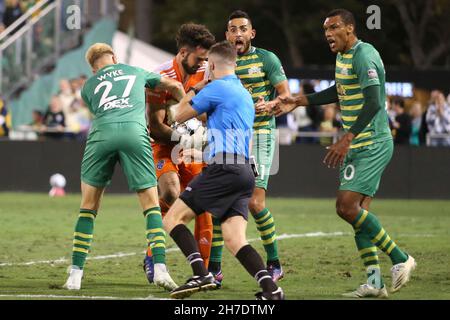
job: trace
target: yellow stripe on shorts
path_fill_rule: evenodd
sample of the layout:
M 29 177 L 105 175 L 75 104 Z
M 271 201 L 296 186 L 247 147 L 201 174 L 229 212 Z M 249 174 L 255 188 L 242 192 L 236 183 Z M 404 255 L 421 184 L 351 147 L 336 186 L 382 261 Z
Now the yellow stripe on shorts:
M 371 145 L 375 142 L 371 141 L 368 141 L 366 142 L 365 142 L 353 145 L 350 146 L 350 149 L 355 149 L 357 148 L 366 146 Z

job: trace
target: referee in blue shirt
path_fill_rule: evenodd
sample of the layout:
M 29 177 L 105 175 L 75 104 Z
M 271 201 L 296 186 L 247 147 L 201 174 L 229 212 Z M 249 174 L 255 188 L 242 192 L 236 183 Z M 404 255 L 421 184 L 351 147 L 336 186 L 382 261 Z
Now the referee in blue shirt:
M 185 298 L 198 291 L 215 289 L 214 277 L 205 267 L 196 242 L 191 232 L 186 226 L 197 215 L 206 211 L 221 220 L 222 233 L 226 246 L 231 252 L 257 281 L 262 289 L 256 298 L 264 300 L 277 300 L 284 299 L 284 293 L 273 281 L 257 251 L 249 245 L 246 239 L 246 232 L 248 213 L 248 204 L 254 190 L 255 178 L 249 159 L 252 131 L 255 114 L 252 98 L 235 74 L 236 50 L 229 42 L 225 41 L 212 46 L 209 53 L 209 66 L 213 80 L 210 84 L 204 81 L 191 88 L 180 103 L 175 119 L 179 124 L 206 113 L 208 133 L 208 165 L 187 187 L 170 209 L 164 219 L 165 228 L 187 258 L 192 268 L 194 275 L 183 285 L 171 291 L 171 298 Z

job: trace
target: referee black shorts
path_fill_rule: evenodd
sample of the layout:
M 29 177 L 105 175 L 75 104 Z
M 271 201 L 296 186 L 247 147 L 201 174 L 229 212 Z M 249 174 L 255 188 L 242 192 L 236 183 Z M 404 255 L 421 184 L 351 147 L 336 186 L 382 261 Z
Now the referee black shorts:
M 246 221 L 248 218 L 248 205 L 254 189 L 255 183 L 255 178 L 250 163 L 237 163 L 225 164 L 213 163 L 204 168 L 201 174 L 194 178 L 179 198 L 198 215 L 208 211 L 222 222 L 231 217 L 236 216 L 242 216 Z

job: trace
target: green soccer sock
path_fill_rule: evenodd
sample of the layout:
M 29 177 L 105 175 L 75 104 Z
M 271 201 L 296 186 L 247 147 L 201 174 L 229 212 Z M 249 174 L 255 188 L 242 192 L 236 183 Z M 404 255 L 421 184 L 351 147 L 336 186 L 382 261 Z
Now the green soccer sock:
M 378 257 L 377 253 L 377 249 L 366 235 L 367 234 L 362 233 L 360 229 L 355 229 L 355 240 L 356 244 L 359 254 L 365 265 L 367 269 L 367 283 L 376 288 L 381 289 L 384 285 L 383 280 L 381 276 Z
M 80 209 L 80 212 L 75 228 L 73 243 L 72 262 L 72 266 L 75 266 L 82 270 L 84 267 L 87 256 L 90 251 L 91 244 L 93 239 L 93 235 L 94 223 L 97 212 L 94 210 Z
M 221 223 L 219 219 L 212 217 L 213 227 L 213 233 L 209 264 L 209 271 L 217 273 L 220 269 L 220 263 L 221 265 L 223 251 L 224 243 L 222 235 Z
M 269 209 L 266 208 L 254 216 L 258 231 L 259 231 L 261 240 L 262 240 L 264 248 L 267 254 L 267 262 L 279 261 L 278 254 L 278 250 L 276 236 L 275 225 L 273 217 Z
M 163 228 L 163 225 L 160 207 L 154 207 L 143 211 L 146 221 L 146 233 L 147 241 L 148 245 L 151 249 L 154 263 L 160 263 L 165 264 L 165 250 L 166 234 Z
M 362 208 L 356 219 L 352 224 L 355 229 L 360 229 L 371 241 L 375 245 L 389 256 L 391 260 L 393 265 L 405 262 L 408 258 L 407 254 L 402 251 L 390 237 L 381 224 L 375 215 L 363 209 Z

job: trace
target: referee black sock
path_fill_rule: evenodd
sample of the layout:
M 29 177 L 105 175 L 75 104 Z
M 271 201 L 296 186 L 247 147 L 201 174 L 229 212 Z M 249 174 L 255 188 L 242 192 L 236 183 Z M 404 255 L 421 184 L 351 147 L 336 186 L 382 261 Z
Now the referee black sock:
M 236 257 L 245 268 L 249 272 L 252 277 L 254 277 L 264 292 L 269 292 L 271 293 L 278 289 L 272 278 L 265 267 L 262 259 L 255 249 L 250 245 L 245 245 L 240 249 L 236 255 Z
M 170 235 L 181 250 L 188 260 L 192 268 L 194 275 L 199 276 L 206 276 L 208 273 L 204 264 L 204 262 L 199 252 L 199 249 L 194 237 L 188 228 L 183 224 L 178 224 L 170 233 Z

